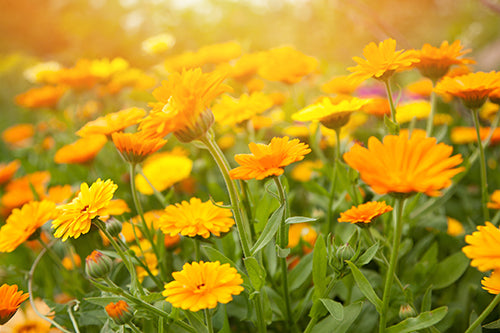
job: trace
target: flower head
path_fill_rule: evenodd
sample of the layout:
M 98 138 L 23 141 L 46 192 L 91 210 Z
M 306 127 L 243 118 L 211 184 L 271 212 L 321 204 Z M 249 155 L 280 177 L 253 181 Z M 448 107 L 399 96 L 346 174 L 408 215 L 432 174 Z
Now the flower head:
M 35 127 L 31 124 L 24 123 L 20 124 L 16 124 L 6 129 L 2 132 L 2 138 L 4 142 L 10 145 L 15 148 L 23 148 L 28 147 L 32 145 L 32 139 L 35 133 Z
M 478 109 L 485 103 L 490 93 L 500 88 L 500 75 L 496 72 L 493 71 L 488 73 L 480 72 L 472 73 L 451 78 L 452 77 L 445 77 L 440 81 L 439 81 L 434 89 L 435 92 L 439 94 L 448 94 L 460 98 L 466 107 L 473 109 Z
M 427 119 L 431 111 L 431 106 L 429 102 L 422 100 L 416 100 L 418 101 L 413 101 L 409 103 L 402 104 L 396 108 L 397 112 L 396 113 L 396 119 L 398 123 L 403 123 L 410 122 L 413 118 L 420 119 Z
M 59 164 L 80 164 L 92 161 L 108 141 L 104 135 L 93 135 L 83 138 L 79 139 L 71 144 L 68 144 L 58 149 L 54 157 L 54 161 Z
M 171 205 L 165 208 L 165 213 L 160 217 L 159 226 L 164 233 L 173 236 L 180 234 L 186 236 L 193 237 L 197 235 L 208 238 L 212 232 L 215 236 L 220 236 L 221 232 L 228 232 L 235 222 L 232 218 L 231 210 L 219 207 L 215 205 L 210 201 L 204 202 L 197 198 L 191 198 L 189 202 L 185 201 L 179 204 Z
M 293 84 L 298 82 L 305 76 L 314 72 L 318 66 L 318 62 L 316 58 L 304 54 L 288 46 L 275 48 L 263 53 L 260 66 L 258 73 L 262 78 L 272 81 L 280 81 L 289 84 Z
M 0 163 L 0 184 L 2 184 L 10 180 L 14 175 L 19 168 L 21 164 L 19 160 L 15 160 L 11 162 L 6 164 L 7 163 Z
M 228 95 L 223 95 L 219 102 L 218 102 L 213 106 L 212 110 L 214 114 L 216 122 L 225 125 L 233 126 L 243 122 L 244 121 L 252 118 L 252 117 L 265 111 L 273 106 L 273 100 L 265 94 L 260 92 L 255 92 L 250 95 L 246 94 L 242 94 L 238 99 L 236 99 Z
M 500 269 L 500 229 L 496 227 L 490 222 L 486 222 L 484 226 L 478 226 L 476 231 L 465 237 L 465 240 L 468 245 L 462 248 L 462 250 L 468 258 L 472 259 L 471 266 L 475 267 L 480 271 L 484 272 L 489 270 Z
M 317 233 L 315 229 L 308 223 L 296 223 L 291 225 L 290 226 L 289 231 L 288 236 L 289 234 L 289 241 L 287 247 L 292 248 L 296 247 L 301 241 L 305 244 L 302 248 L 304 253 L 309 253 L 311 252 L 317 238 Z
M 23 93 L 16 96 L 15 99 L 16 104 L 28 108 L 50 108 L 55 107 L 67 89 L 61 86 L 44 86 L 39 88 L 33 88 Z
M 453 237 L 459 236 L 463 234 L 464 234 L 465 231 L 463 225 L 457 220 L 453 218 L 449 217 L 447 217 L 447 234 Z
M 491 209 L 500 209 L 500 190 L 496 190 L 491 194 L 490 198 L 490 202 L 487 203 L 487 207 Z
M 219 261 L 213 262 L 201 262 L 185 263 L 182 271 L 171 274 L 175 280 L 165 285 L 165 289 L 162 294 L 167 297 L 166 300 L 176 307 L 195 312 L 201 309 L 212 309 L 216 307 L 218 303 L 226 304 L 232 300 L 232 295 L 238 295 L 245 289 L 240 285 L 244 282 L 236 269 L 227 264 L 221 265 Z
M 484 290 L 486 290 L 490 293 L 495 295 L 500 293 L 500 270 L 496 269 L 491 273 L 490 277 L 484 277 L 482 281 L 481 282 Z
M 79 195 L 69 203 L 58 207 L 60 214 L 52 223 L 52 228 L 55 229 L 54 236 L 60 238 L 64 241 L 69 237 L 77 238 L 82 234 L 89 232 L 91 225 L 93 219 L 101 215 L 106 215 L 106 209 L 114 194 L 118 186 L 110 180 L 102 181 L 100 178 L 89 187 L 87 183 L 82 183 L 80 189 Z
M 128 303 L 123 300 L 119 300 L 118 302 L 114 303 L 112 302 L 105 306 L 105 310 L 110 318 L 112 318 L 115 323 L 119 325 L 123 325 L 131 320 L 133 315 L 132 310 L 128 304 Z
M 157 151 L 165 145 L 166 141 L 160 138 L 150 138 L 145 136 L 143 132 L 129 133 L 124 133 L 120 132 L 118 133 L 113 133 L 112 138 L 113 142 L 125 161 L 136 164 L 141 162 L 148 156 Z
M 341 213 L 338 222 L 347 222 L 355 224 L 363 224 L 370 223 L 376 218 L 380 216 L 385 213 L 389 212 L 393 210 L 393 208 L 385 203 L 384 201 L 380 202 L 373 201 L 375 202 L 369 202 L 353 207 L 346 211 Z
M 88 276 L 92 278 L 97 279 L 102 278 L 108 275 L 111 270 L 113 263 L 111 259 L 107 256 L 98 250 L 94 250 L 91 254 L 86 257 L 85 262 L 86 260 L 85 270 Z
M 462 65 L 475 63 L 474 60 L 466 58 L 460 58 L 461 56 L 470 52 L 470 49 L 462 50 L 463 46 L 458 39 L 450 45 L 447 41 L 443 41 L 440 47 L 434 47 L 429 44 L 424 44 L 421 50 L 415 50 L 413 55 L 421 61 L 415 63 L 415 67 L 418 68 L 422 75 L 431 79 L 436 80 L 444 76 L 452 65 Z
M 395 71 L 401 71 L 411 68 L 413 64 L 421 61 L 410 51 L 406 51 L 402 50 L 396 51 L 396 40 L 389 38 L 379 43 L 378 46 L 373 42 L 369 43 L 363 50 L 363 54 L 366 59 L 357 56 L 352 59 L 358 63 L 358 66 L 350 67 L 347 69 L 352 72 L 348 78 L 358 81 L 364 81 L 372 77 L 384 81 L 389 79 Z
M 55 203 L 46 200 L 40 201 L 42 202 L 33 201 L 23 205 L 21 209 L 16 208 L 11 213 L 7 219 L 6 224 L 3 225 L 0 230 L 0 252 L 11 252 L 27 240 L 43 225 L 50 220 L 56 218 L 58 214 Z
M 288 137 L 279 138 L 274 136 L 269 145 L 250 143 L 249 147 L 252 154 L 241 154 L 235 155 L 235 160 L 240 166 L 230 171 L 230 175 L 232 179 L 242 179 L 246 180 L 254 178 L 260 180 L 270 176 L 278 176 L 283 174 L 285 166 L 303 159 L 305 155 L 311 151 L 306 144 L 300 143 L 298 139 L 294 139 L 290 141 Z
M 23 292 L 18 290 L 18 285 L 11 285 L 3 284 L 0 288 L 0 325 L 5 324 L 16 312 L 21 304 L 30 297 L 28 293 L 23 294 Z
M 424 193 L 430 196 L 440 196 L 439 190 L 451 186 L 451 178 L 462 171 L 464 167 L 454 168 L 462 162 L 461 154 L 450 156 L 453 148 L 443 143 L 437 144 L 435 138 L 425 137 L 425 131 L 414 131 L 412 137 L 408 138 L 408 133 L 404 132 L 397 136 L 391 135 L 386 136 L 381 143 L 376 137 L 370 137 L 368 141 L 368 149 L 356 143 L 350 150 L 342 156 L 348 165 L 360 172 L 361 179 L 370 186 L 376 192 L 380 194 L 388 193 L 409 195 L 413 193 Z
M 80 130 L 75 133 L 81 137 L 86 137 L 98 134 L 111 135 L 112 133 L 120 131 L 127 127 L 137 124 L 146 114 L 144 109 L 133 107 L 105 115 L 87 123 Z

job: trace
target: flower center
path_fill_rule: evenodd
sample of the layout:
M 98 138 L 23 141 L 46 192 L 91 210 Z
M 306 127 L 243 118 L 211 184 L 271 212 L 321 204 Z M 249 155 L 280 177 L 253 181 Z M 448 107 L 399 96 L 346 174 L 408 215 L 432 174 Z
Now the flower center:
M 200 283 L 202 284 L 197 285 L 195 291 L 194 289 L 194 293 L 196 293 L 196 294 L 204 292 L 206 290 L 206 286 L 205 283 Z

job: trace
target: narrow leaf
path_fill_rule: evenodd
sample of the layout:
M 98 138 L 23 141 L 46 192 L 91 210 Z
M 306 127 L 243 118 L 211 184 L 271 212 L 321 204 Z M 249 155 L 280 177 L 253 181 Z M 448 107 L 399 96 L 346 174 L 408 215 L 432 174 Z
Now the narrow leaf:
M 407 333 L 423 329 L 434 325 L 440 321 L 447 315 L 448 309 L 445 305 L 432 311 L 425 312 L 420 314 L 416 317 L 408 318 L 397 324 L 387 328 L 386 333 Z
M 248 273 L 251 282 L 253 287 L 256 289 L 254 290 L 260 291 L 265 282 L 266 275 L 266 271 L 265 270 L 258 262 L 254 257 L 248 257 L 244 259 L 244 263 Z
M 369 282 L 360 270 L 356 266 L 356 265 L 349 261 L 346 261 L 351 269 L 354 278 L 358 286 L 361 291 L 365 296 L 375 307 L 378 313 L 381 313 L 383 306 L 382 300 L 378 297 L 374 290 Z
M 421 307 L 421 312 L 431 311 L 432 295 L 432 290 L 433 286 L 431 285 L 426 291 L 423 297 Z
M 344 309 L 341 303 L 335 301 L 330 299 L 321 298 L 320 300 L 329 312 L 333 318 L 337 320 L 342 321 L 344 317 Z
M 85 298 L 85 300 L 91 303 L 99 305 L 104 307 L 107 305 L 112 302 L 115 303 L 119 301 L 119 300 L 123 300 L 123 297 L 117 296 L 105 296 L 103 297 L 91 297 Z
M 484 328 L 491 329 L 500 329 L 500 319 L 495 321 L 494 321 L 490 323 L 483 325 Z
M 378 242 L 374 244 L 365 251 L 356 262 L 357 266 L 362 266 L 368 264 L 373 258 L 376 254 L 379 248 L 379 244 Z
M 251 254 L 253 255 L 268 244 L 274 237 L 279 227 L 283 217 L 284 210 L 284 206 L 280 204 L 280 206 L 271 216 L 268 220 L 261 234 L 251 250 Z
M 469 260 L 462 251 L 460 251 L 446 258 L 438 264 L 435 270 L 431 281 L 434 289 L 441 289 L 449 286 L 461 277 L 465 271 L 469 266 Z
M 313 218 L 301 216 L 295 216 L 287 218 L 285 222 L 288 224 L 304 223 L 309 222 L 314 222 L 318 219 L 317 218 Z
M 196 313 L 189 310 L 185 310 L 184 312 L 186 316 L 190 323 L 198 333 L 208 333 L 208 330 L 204 323 L 204 322 L 199 313 Z
M 312 257 L 313 253 L 310 253 L 305 256 L 301 258 L 299 262 L 290 272 L 288 276 L 290 293 L 291 292 L 298 288 L 310 277 L 312 270 L 312 263 L 313 265 Z
M 344 307 L 344 316 L 343 320 L 337 320 L 332 316 L 328 316 L 317 324 L 313 329 L 312 332 L 317 333 L 333 333 L 331 332 L 340 333 L 344 333 L 348 332 L 349 328 L 359 315 L 361 311 L 363 306 L 363 302 L 357 302 Z
M 327 254 L 325 242 L 323 236 L 319 236 L 315 243 L 313 254 L 313 272 L 312 272 L 315 289 L 314 291 L 315 299 L 322 297 L 326 289 L 326 284 L 327 262 Z

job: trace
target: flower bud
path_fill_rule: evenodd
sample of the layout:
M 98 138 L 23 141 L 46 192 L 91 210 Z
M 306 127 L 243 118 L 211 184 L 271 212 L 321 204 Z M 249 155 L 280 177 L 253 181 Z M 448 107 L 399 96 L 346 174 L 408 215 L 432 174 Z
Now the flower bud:
M 117 325 L 123 325 L 127 323 L 131 320 L 133 316 L 133 312 L 132 308 L 128 304 L 128 303 L 120 299 L 117 303 L 110 302 L 105 308 L 108 315 Z
M 350 243 L 347 243 L 343 245 L 339 247 L 338 247 L 335 254 L 337 258 L 342 262 L 340 263 L 344 263 L 345 260 L 349 260 L 355 255 L 355 251 L 354 250 L 349 244 Z
M 113 237 L 117 237 L 121 231 L 122 229 L 122 223 L 118 220 L 114 218 L 110 218 L 105 224 L 106 225 L 106 229 Z
M 107 256 L 100 252 L 101 251 L 94 250 L 90 255 L 86 257 L 86 265 L 85 269 L 88 276 L 95 279 L 101 278 L 106 276 L 110 271 L 112 267 L 112 260 Z
M 173 133 L 179 141 L 186 143 L 196 140 L 204 136 L 211 127 L 215 121 L 215 118 L 211 110 L 207 108 L 202 112 L 193 124 L 188 124 L 185 128 L 178 130 Z
M 402 320 L 407 318 L 416 316 L 417 313 L 416 312 L 414 308 L 409 304 L 404 304 L 400 306 L 399 315 L 399 316 Z

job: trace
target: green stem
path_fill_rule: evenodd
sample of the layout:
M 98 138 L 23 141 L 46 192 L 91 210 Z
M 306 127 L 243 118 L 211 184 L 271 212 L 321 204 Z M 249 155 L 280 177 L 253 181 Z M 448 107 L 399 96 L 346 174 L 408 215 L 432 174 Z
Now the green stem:
M 165 199 L 165 198 L 160 191 L 159 192 L 156 188 L 146 176 L 140 166 L 138 166 L 138 171 L 141 176 L 145 179 L 148 184 L 152 189 L 155 196 L 160 203 L 164 206 L 168 206 L 168 204 Z
M 141 332 L 132 322 L 128 322 L 130 323 L 127 323 L 127 325 L 130 329 L 131 328 L 132 331 L 136 333 L 141 333 Z
M 475 128 L 476 130 L 477 140 L 479 148 L 480 158 L 480 163 L 481 189 L 482 205 L 483 217 L 485 221 L 489 221 L 489 211 L 487 207 L 488 199 L 488 190 L 487 177 L 486 162 L 484 150 L 480 134 L 480 125 L 478 113 L 479 113 L 477 109 L 476 110 L 472 110 Z
M 193 239 L 194 243 L 195 254 L 195 258 L 198 263 L 201 259 L 200 248 L 200 243 L 198 239 L 194 238 Z
M 285 258 L 280 258 L 280 263 L 282 280 L 283 294 L 283 298 L 285 299 L 286 311 L 286 324 L 288 329 L 290 326 L 294 326 L 295 322 L 294 323 L 291 307 L 291 303 L 288 286 L 288 266 Z M 277 242 L 282 249 L 286 248 L 288 244 L 288 227 L 285 222 L 287 214 L 284 212 L 278 231 Z M 278 191 L 281 205 L 282 204 L 286 213 L 286 206 L 287 205 L 285 193 L 279 177 L 273 177 Z
M 210 309 L 206 309 L 204 310 L 206 322 L 208 333 L 212 333 L 214 332 L 213 328 L 212 317 L 210 311 Z
M 434 119 L 436 111 L 437 105 L 437 96 L 436 94 L 433 90 L 431 93 L 430 100 L 431 108 L 429 116 L 427 120 L 426 132 L 428 137 L 431 137 L 432 135 L 434 123 Z M 432 83 L 433 89 L 434 87 L 436 82 L 433 79 Z
M 382 309 L 382 313 L 380 314 L 379 329 L 379 333 L 383 333 L 386 327 L 388 307 L 390 298 L 390 293 L 392 285 L 394 272 L 396 271 L 399 247 L 401 238 L 403 224 L 402 221 L 402 215 L 403 211 L 404 199 L 398 198 L 395 204 L 396 209 L 395 216 L 395 226 L 393 234 L 393 241 L 391 255 L 388 270 L 386 274 L 382 303 L 383 303 Z
M 137 190 L 136 192 L 134 177 L 135 179 L 135 173 L 136 165 L 132 163 L 129 163 L 130 169 L 129 167 L 130 175 L 131 191 L 134 204 L 138 213 L 139 214 L 143 229 L 144 229 L 144 233 L 146 237 L 151 244 L 152 248 L 155 249 L 153 240 L 153 236 L 145 220 L 143 211 L 142 206 L 139 200 L 138 201 Z
M 80 333 L 80 331 L 72 310 L 71 305 L 68 304 L 67 307 L 68 305 L 67 311 L 71 321 L 74 329 L 75 329 L 75 333 Z
M 311 333 L 313 328 L 316 324 L 317 323 L 319 318 L 317 317 L 312 317 L 309 322 L 305 330 L 304 329 L 304 333 Z
M 480 325 L 483 320 L 488 316 L 500 301 L 500 294 L 497 294 L 493 300 L 492 300 L 488 306 L 480 315 L 468 328 L 465 332 L 466 333 L 472 333 L 475 329 L 476 327 Z
M 390 78 L 388 79 L 383 81 L 385 85 L 387 95 L 390 107 L 391 113 L 391 117 L 392 121 L 396 127 L 396 129 L 395 133 L 389 133 L 392 134 L 399 135 L 399 125 L 396 119 L 396 110 L 393 99 L 392 94 L 390 83 Z
M 263 333 L 267 332 L 266 321 L 265 323 L 264 317 L 264 313 L 262 304 L 261 299 L 261 297 L 254 297 L 254 302 L 256 310 L 258 321 L 257 319 L 258 325 L 257 324 L 258 331 L 259 333 Z
M 62 262 L 61 260 L 53 250 L 39 237 L 38 240 L 39 242 L 42 246 L 47 252 L 54 262 L 62 269 L 66 270 L 66 269 L 63 264 L 62 266 Z
M 327 227 L 326 234 L 333 232 L 333 204 L 335 197 L 334 193 L 335 193 L 336 182 L 337 176 L 337 169 L 340 159 L 340 129 L 339 130 L 335 130 L 337 138 L 337 144 L 335 156 L 333 160 L 333 169 L 332 178 L 329 191 L 329 197 L 327 209 Z

